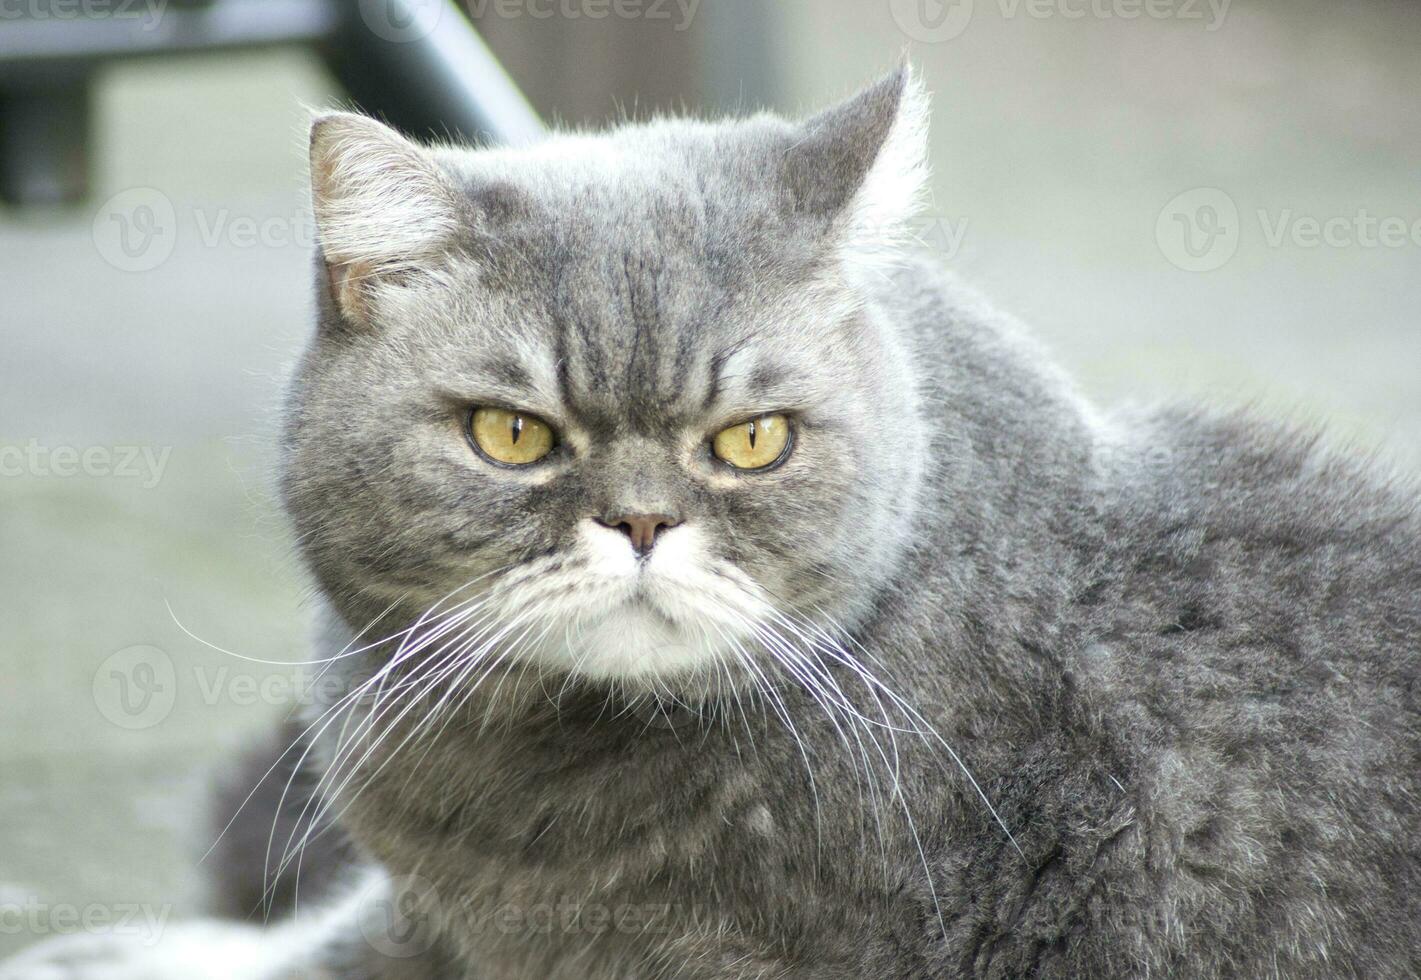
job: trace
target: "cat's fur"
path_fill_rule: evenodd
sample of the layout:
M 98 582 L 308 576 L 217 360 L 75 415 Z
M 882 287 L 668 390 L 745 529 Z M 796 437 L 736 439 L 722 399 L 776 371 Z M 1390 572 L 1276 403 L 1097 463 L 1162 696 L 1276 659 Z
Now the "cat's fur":
M 1248 415 L 1181 410 L 1094 413 L 1018 330 L 933 266 L 894 249 L 922 181 L 922 94 L 899 72 L 842 106 L 801 125 L 766 117 L 718 125 L 665 120 L 513 151 L 419 150 L 368 121 L 337 115 L 316 122 L 313 157 L 322 242 L 321 325 L 293 388 L 283 487 L 304 550 L 329 602 L 322 651 L 351 686 L 400 659 L 375 739 L 362 701 L 316 734 L 314 755 L 335 774 L 335 809 L 377 873 L 304 944 L 283 935 L 267 976 L 461 977 L 495 980 L 1026 977 L 1415 977 L 1421 970 L 1421 717 L 1421 525 L 1415 487 Z M 565 454 L 531 472 L 496 472 L 460 436 L 460 411 L 481 400 L 515 403 L 564 427 Z M 714 467 L 703 440 L 739 414 L 791 411 L 799 424 L 793 455 L 779 471 L 741 476 Z M 448 702 L 445 684 L 414 697 L 456 632 L 408 652 L 441 619 L 419 617 L 448 594 L 483 602 L 472 635 L 488 649 Z M 589 519 L 624 506 L 682 517 L 638 572 L 626 542 Z M 418 945 L 399 948 L 354 921 L 395 887 L 426 929 Z M 418 625 L 401 639 L 356 653 L 367 641 Z M 665 577 L 638 594 L 625 576 Z

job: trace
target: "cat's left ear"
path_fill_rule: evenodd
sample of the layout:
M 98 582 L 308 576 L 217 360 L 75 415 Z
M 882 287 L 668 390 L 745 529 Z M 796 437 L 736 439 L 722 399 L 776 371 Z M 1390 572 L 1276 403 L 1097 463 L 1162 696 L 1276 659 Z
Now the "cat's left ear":
M 846 101 L 804 121 L 799 137 L 784 155 L 784 176 L 796 211 L 832 221 L 843 246 L 856 249 L 894 246 L 902 239 L 923 201 L 928 181 L 927 150 L 928 98 L 918 75 L 907 64 Z
M 373 119 L 352 113 L 333 113 L 313 119 L 310 135 L 310 166 L 312 197 L 320 246 L 335 303 L 347 321 L 368 323 L 372 306 L 371 299 L 382 284 L 415 276 L 453 243 L 459 227 L 460 197 L 426 150 Z

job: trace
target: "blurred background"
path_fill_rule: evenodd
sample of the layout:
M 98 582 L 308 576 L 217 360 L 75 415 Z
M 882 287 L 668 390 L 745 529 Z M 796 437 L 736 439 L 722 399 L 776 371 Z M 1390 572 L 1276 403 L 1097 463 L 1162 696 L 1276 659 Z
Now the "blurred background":
M 357 100 L 418 135 L 480 128 L 435 77 L 402 79 L 401 55 L 463 26 L 432 2 L 273 3 L 262 0 L 0 0 L 0 654 L 0 957 L 54 932 L 144 925 L 201 912 L 206 798 L 214 770 L 303 696 L 310 669 L 251 663 L 305 660 L 309 590 L 272 491 L 274 444 L 282 385 L 309 329 L 313 229 L 305 201 L 304 108 Z M 1327 421 L 1335 440 L 1421 468 L 1421 4 L 1390 0 L 719 0 L 467 0 L 462 8 L 537 113 L 552 124 L 583 126 L 659 111 L 813 110 L 879 76 L 908 51 L 933 94 L 934 201 L 919 230 L 925 247 L 1035 329 L 1099 401 L 1197 396 L 1308 423 Z

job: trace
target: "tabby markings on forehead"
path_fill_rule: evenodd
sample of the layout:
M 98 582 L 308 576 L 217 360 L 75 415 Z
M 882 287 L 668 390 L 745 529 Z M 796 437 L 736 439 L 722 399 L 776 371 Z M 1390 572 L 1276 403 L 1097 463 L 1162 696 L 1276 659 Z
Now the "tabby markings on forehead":
M 713 361 L 713 379 L 703 406 L 706 413 L 727 424 L 743 420 L 740 416 L 763 414 L 795 407 L 802 397 L 802 387 L 795 384 L 795 371 L 781 364 L 766 360 L 762 354 L 751 347 L 739 346 Z M 725 420 L 721 416 L 737 416 Z

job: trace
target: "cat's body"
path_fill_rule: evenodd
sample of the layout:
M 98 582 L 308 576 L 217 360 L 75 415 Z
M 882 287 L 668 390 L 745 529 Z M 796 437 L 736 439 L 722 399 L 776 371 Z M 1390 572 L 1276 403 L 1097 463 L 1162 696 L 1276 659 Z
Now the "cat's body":
M 776 122 L 628 136 L 639 163 L 625 164 L 613 136 L 528 165 L 559 206 L 528 192 L 516 168 L 484 187 L 452 157 L 479 232 L 457 247 L 482 292 L 458 293 L 451 267 L 420 271 L 426 238 L 402 240 L 401 259 L 360 256 L 382 212 L 342 207 L 341 180 L 371 183 L 415 152 L 388 140 L 361 158 L 362 124 L 339 123 L 335 149 L 317 153 L 317 204 L 331 286 L 322 281 L 323 327 L 294 390 L 285 491 L 310 562 L 330 601 L 321 652 L 349 692 L 369 677 L 382 696 L 321 704 L 308 720 L 332 808 L 377 872 L 302 941 L 284 932 L 262 975 L 493 980 L 826 980 L 960 977 L 1410 977 L 1421 968 L 1421 733 L 1417 706 L 1421 635 L 1421 527 L 1415 490 L 1255 419 L 1177 411 L 1095 413 L 1016 330 L 930 265 L 904 258 L 882 265 L 835 238 L 877 237 L 871 208 L 902 209 L 913 193 L 893 190 L 914 166 L 902 75 L 798 131 Z M 557 389 L 554 407 L 527 406 L 566 429 L 565 451 L 526 471 L 495 472 L 442 433 L 451 428 L 421 387 L 464 370 L 478 359 L 485 386 Z M 798 426 L 786 463 L 754 474 L 718 470 L 697 440 L 738 415 L 710 409 L 729 384 L 773 392 L 740 396 L 743 412 L 788 411 Z M 615 530 L 588 520 L 629 505 L 674 515 L 637 562 Z M 433 236 L 440 179 L 419 168 L 377 191 L 426 198 L 407 215 Z M 424 925 L 419 933 L 362 914 L 391 903 Z M 657 185 L 637 184 L 641 156 L 667 161 Z M 747 209 L 736 180 L 769 184 L 766 201 Z M 499 323 L 496 344 L 468 339 L 477 324 Z
M 911 554 L 855 637 L 962 757 L 1020 848 L 1020 853 L 943 747 L 913 735 L 876 732 L 891 766 L 865 734 L 844 736 L 806 693 L 783 694 L 809 761 L 772 708 L 712 724 L 657 725 L 564 692 L 557 718 L 544 707 L 483 731 L 476 719 L 499 708 L 474 701 L 475 722 L 451 725 L 422 763 L 441 791 L 414 794 L 397 766 L 370 788 L 353 825 L 387 867 L 420 872 L 417 886 L 466 904 L 449 938 L 486 977 L 887 978 L 959 977 L 1406 977 L 1419 961 L 1416 676 L 1421 540 L 1413 499 L 1299 436 L 1246 419 L 1169 411 L 1087 422 L 1047 369 L 945 277 L 914 265 L 875 298 L 881 313 L 916 328 L 919 362 L 937 383 L 931 429 L 955 434 L 936 443 L 928 484 L 949 504 L 925 516 Z M 915 826 L 885 792 L 897 777 Z M 616 926 L 625 909 L 649 929 Z M 967 396 L 990 385 L 999 397 Z

